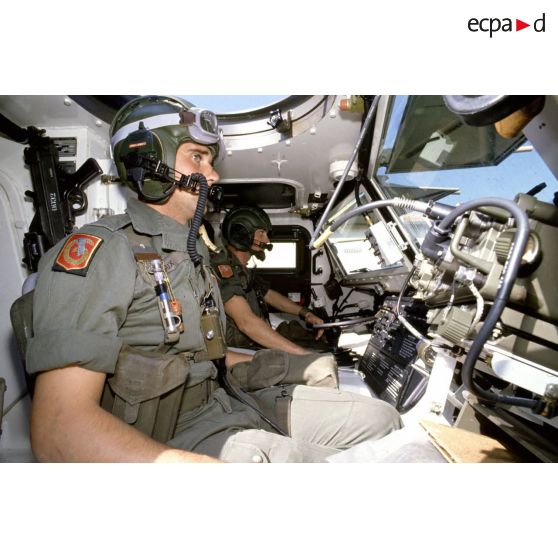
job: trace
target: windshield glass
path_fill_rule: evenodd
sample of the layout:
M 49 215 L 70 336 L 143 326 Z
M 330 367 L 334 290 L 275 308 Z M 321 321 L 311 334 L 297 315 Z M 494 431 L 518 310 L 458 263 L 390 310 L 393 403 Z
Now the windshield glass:
M 379 155 L 374 170 L 374 176 L 387 198 L 404 196 L 408 198 L 442 200 L 451 205 L 488 195 L 512 199 L 520 192 L 526 192 L 543 183 L 547 186 L 536 195 L 538 199 L 552 203 L 553 194 L 558 188 L 558 182 L 544 162 L 522 135 L 513 139 L 504 139 L 495 132 L 494 126 L 475 127 L 462 124 L 445 106 L 442 96 L 397 96 L 392 98 Z M 424 227 L 421 217 L 401 210 L 396 210 L 403 220 L 411 224 L 410 229 L 418 244 L 422 241 Z

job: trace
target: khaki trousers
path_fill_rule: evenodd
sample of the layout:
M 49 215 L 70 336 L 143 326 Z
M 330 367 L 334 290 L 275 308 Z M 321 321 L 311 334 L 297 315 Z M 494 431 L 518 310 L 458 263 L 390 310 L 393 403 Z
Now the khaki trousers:
M 326 457 L 364 441 L 378 439 L 401 427 L 400 415 L 387 403 L 357 394 L 330 388 L 293 385 L 264 388 L 249 394 L 268 418 L 274 420 L 289 436 L 279 435 L 249 407 L 231 398 L 221 388 L 216 391 L 207 405 L 180 417 L 176 436 L 168 443 L 172 446 L 220 458 L 232 462 L 324 462 Z M 284 414 L 286 399 L 292 398 L 289 412 Z

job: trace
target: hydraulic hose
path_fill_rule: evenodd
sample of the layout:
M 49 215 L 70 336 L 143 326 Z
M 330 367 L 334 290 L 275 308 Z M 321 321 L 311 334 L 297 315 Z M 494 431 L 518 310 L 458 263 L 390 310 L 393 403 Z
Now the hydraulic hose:
M 349 160 L 328 204 L 319 221 L 314 231 L 310 240 L 310 248 L 315 247 L 316 238 L 320 231 L 341 191 L 344 184 L 362 143 L 368 132 L 378 105 L 380 95 L 376 95 L 374 98 L 362 127 L 360 135 L 354 148 Z
M 475 364 L 482 350 L 484 345 L 505 307 L 518 272 L 529 235 L 529 224 L 527 214 L 513 202 L 505 199 L 488 197 L 466 202 L 452 210 L 436 227 L 441 235 L 449 235 L 450 229 L 456 219 L 463 214 L 478 207 L 489 206 L 502 208 L 509 212 L 515 219 L 517 229 L 511 251 L 505 266 L 493 304 L 485 319 L 484 323 L 469 349 L 461 371 L 464 387 L 480 399 L 491 402 L 530 408 L 536 411 L 542 406 L 542 402 L 535 399 L 501 395 L 483 390 L 474 384 L 472 377 Z
M 204 175 L 200 173 L 191 174 L 191 179 L 195 180 L 198 184 L 198 200 L 194 216 L 191 222 L 190 229 L 187 240 L 187 251 L 194 265 L 197 266 L 201 263 L 202 257 L 197 250 L 197 240 L 199 231 L 202 221 L 208 197 L 208 186 L 207 181 Z

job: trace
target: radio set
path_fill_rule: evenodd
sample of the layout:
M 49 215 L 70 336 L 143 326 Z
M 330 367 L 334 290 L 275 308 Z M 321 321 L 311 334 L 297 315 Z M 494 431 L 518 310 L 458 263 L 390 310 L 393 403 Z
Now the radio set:
M 376 314 L 372 334 L 366 350 L 359 363 L 358 368 L 364 375 L 364 380 L 379 398 L 395 406 L 398 411 L 404 412 L 411 408 L 424 392 L 428 380 L 411 366 L 417 358 L 417 345 L 418 339 L 408 331 L 398 319 L 396 310 L 397 306 L 397 297 L 391 296 L 385 299 L 381 307 Z M 403 297 L 400 304 L 400 313 L 420 330 L 426 330 L 426 308 L 423 302 L 407 297 Z

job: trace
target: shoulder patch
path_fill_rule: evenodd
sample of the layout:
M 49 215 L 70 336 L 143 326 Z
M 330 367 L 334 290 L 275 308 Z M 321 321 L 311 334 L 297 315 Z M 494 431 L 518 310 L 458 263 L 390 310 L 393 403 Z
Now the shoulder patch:
M 81 233 L 74 233 L 66 240 L 53 265 L 52 271 L 61 271 L 82 276 L 86 276 L 89 266 L 94 255 L 102 243 L 103 239 L 94 235 Z
M 226 279 L 233 277 L 234 274 L 231 265 L 222 264 L 217 266 L 218 271 L 221 277 L 221 278 Z

